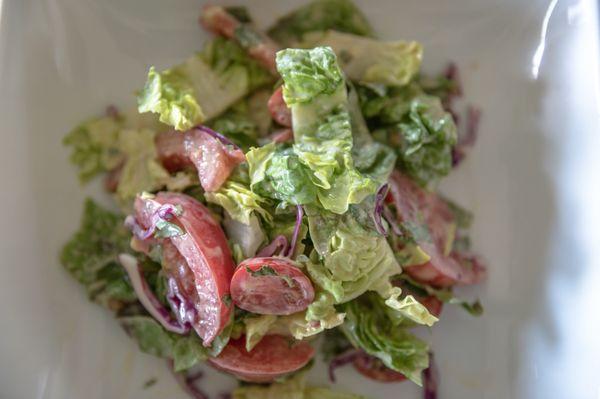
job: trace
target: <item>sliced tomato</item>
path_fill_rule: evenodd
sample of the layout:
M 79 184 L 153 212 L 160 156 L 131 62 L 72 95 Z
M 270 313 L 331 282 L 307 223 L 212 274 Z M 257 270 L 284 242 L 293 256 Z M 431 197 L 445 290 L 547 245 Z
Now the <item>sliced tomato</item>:
M 242 150 L 224 144 L 216 138 L 198 129 L 194 129 L 185 133 L 185 139 L 184 144 L 187 155 L 196 167 L 201 184 L 205 191 L 216 191 L 227 179 L 235 167 L 239 164 L 245 161 L 245 156 Z
M 239 149 L 226 145 L 216 138 L 199 129 L 194 129 L 182 133 L 175 131 L 164 132 L 158 135 L 155 140 L 157 148 L 158 157 L 164 167 L 170 172 L 174 172 L 194 166 L 197 170 L 200 182 L 205 191 L 216 191 L 227 179 L 237 165 L 245 161 L 245 154 Z
M 273 119 L 279 124 L 286 127 L 292 127 L 292 117 L 291 110 L 285 102 L 283 97 L 282 86 L 279 86 L 274 92 L 268 101 L 267 105 Z
M 385 383 L 400 382 L 406 380 L 406 377 L 402 374 L 385 366 L 378 358 L 365 354 L 355 357 L 353 364 L 356 370 L 364 376 L 372 380 Z
M 235 265 L 230 252 L 225 235 L 206 207 L 191 197 L 178 193 L 160 192 L 153 198 L 137 198 L 135 203 L 136 219 L 144 228 L 148 228 L 152 216 L 161 205 L 170 204 L 181 207 L 183 213 L 171 220 L 183 230 L 185 234 L 164 239 L 167 252 L 166 269 L 178 282 L 180 291 L 190 293 L 197 315 L 193 327 L 207 347 L 226 325 L 233 309 L 228 300 L 230 294 L 229 287 Z M 177 252 L 172 251 L 169 244 L 175 248 Z
M 234 375 L 240 380 L 257 383 L 263 383 L 270 382 L 280 377 L 298 370 L 305 366 L 314 356 L 315 350 L 311 345 L 304 341 L 292 341 L 288 338 L 278 335 L 266 335 L 249 353 L 245 347 L 245 336 L 235 340 L 230 340 L 228 344 L 217 357 L 209 359 L 209 363 L 216 368 Z
M 480 281 L 483 276 L 481 272 L 476 273 L 464 263 L 459 261 L 453 256 L 445 255 L 449 237 L 452 237 L 454 226 L 454 216 L 447 204 L 435 193 L 427 191 L 419 186 L 409 178 L 394 170 L 390 178 L 390 192 L 391 198 L 398 212 L 399 222 L 415 226 L 426 226 L 428 233 L 428 237 L 415 237 L 416 243 L 431 258 L 428 262 L 421 265 L 406 266 L 403 270 L 417 281 L 439 287 L 447 287 L 456 284 L 472 284 Z
M 240 264 L 235 272 L 231 282 L 231 295 L 234 303 L 240 308 L 251 312 L 260 314 L 287 315 L 301 311 L 307 308 L 314 298 L 314 290 L 310 281 L 294 263 L 286 258 L 270 257 L 249 258 Z

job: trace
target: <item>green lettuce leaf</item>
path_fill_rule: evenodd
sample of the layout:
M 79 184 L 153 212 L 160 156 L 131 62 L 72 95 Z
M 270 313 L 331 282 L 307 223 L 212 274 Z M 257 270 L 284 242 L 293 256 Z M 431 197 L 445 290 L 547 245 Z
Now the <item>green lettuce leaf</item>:
M 84 184 L 92 178 L 103 172 L 109 171 L 118 166 L 124 161 L 124 156 L 118 146 L 120 133 L 123 129 L 151 129 L 157 131 L 165 130 L 166 126 L 160 123 L 151 115 L 139 115 L 135 109 L 131 112 L 120 114 L 116 117 L 108 116 L 92 118 L 82 123 L 66 135 L 63 140 L 64 145 L 71 148 L 70 160 L 78 169 L 79 180 Z
M 123 166 L 116 192 L 117 201 L 125 209 L 131 206 L 135 197 L 138 193 L 155 191 L 165 186 L 170 179 L 170 175 L 158 161 L 154 138 L 155 132 L 148 129 L 132 130 L 134 129 L 128 129 L 120 131 L 118 148 L 125 157 L 125 162 Z
M 305 34 L 316 31 L 320 32 L 332 29 L 338 31 L 352 33 L 356 35 L 367 36 L 373 36 L 373 30 L 363 14 L 350 0 L 316 0 L 302 7 L 279 19 L 273 27 L 268 30 L 268 35 L 285 47 L 290 47 L 297 42 L 302 41 Z
M 311 181 L 317 188 L 317 197 L 322 207 L 336 213 L 344 213 L 350 204 L 360 203 L 365 197 L 376 190 L 376 182 L 360 174 L 355 167 L 352 156 L 353 138 L 345 83 L 334 54 L 330 48 L 320 47 L 310 50 L 287 49 L 277 53 L 277 66 L 284 80 L 284 99 L 291 108 L 293 121 L 295 143 L 292 149 L 301 162 L 310 169 Z
M 351 119 L 353 143 L 352 155 L 356 169 L 362 174 L 372 179 L 379 184 L 386 183 L 396 163 L 397 158 L 394 149 L 385 144 L 374 141 L 369 130 L 361 111 L 358 96 L 356 90 L 352 84 L 349 89 L 348 98 L 349 112 Z
M 247 184 L 234 176 L 225 182 L 217 191 L 204 193 L 205 197 L 208 202 L 216 204 L 224 208 L 231 218 L 241 223 L 248 225 L 250 224 L 252 214 L 260 215 L 263 219 L 269 223 L 272 221 L 272 216 L 263 206 L 266 200 L 259 195 L 255 191 L 253 192 Z
M 457 137 L 456 127 L 451 115 L 444 110 L 439 99 L 432 96 L 421 96 L 412 101 L 408 115 L 397 125 L 401 138 L 399 149 L 400 167 L 422 184 L 437 180 L 448 174 L 452 166 L 452 149 L 456 143 Z
M 117 151 L 114 151 L 113 143 L 116 142 L 121 125 L 115 118 L 107 117 L 102 118 L 95 118 L 83 123 L 71 131 L 63 140 L 63 144 L 72 148 L 72 152 L 70 156 L 70 161 L 79 168 L 78 173 L 79 179 L 83 184 L 102 172 L 105 172 L 117 166 L 123 159 Z
M 371 84 L 380 84 L 390 86 L 403 86 L 409 83 L 418 73 L 422 58 L 422 46 L 417 42 L 407 42 L 403 41 L 387 42 L 334 31 L 329 31 L 324 34 L 319 33 L 308 35 L 302 45 L 303 47 L 326 46 L 331 47 L 339 58 L 340 65 L 350 80 Z
M 139 347 L 143 352 L 159 357 L 173 360 L 174 364 L 174 368 L 176 372 L 182 371 L 192 367 L 208 358 L 208 353 L 207 349 L 203 347 L 201 341 L 196 334 L 182 335 L 167 332 L 156 320 L 151 317 L 145 316 L 128 316 L 119 318 L 120 323 L 130 336 L 136 340 Z
M 252 191 L 262 196 L 281 201 L 283 205 L 290 204 L 297 205 L 315 203 L 317 196 L 317 188 L 311 183 L 310 171 L 300 162 L 299 158 L 292 149 L 284 145 L 278 145 L 274 143 L 270 143 L 264 146 L 252 149 L 246 154 L 249 170 Z
M 85 286 L 90 298 L 101 305 L 115 309 L 123 303 L 131 303 L 137 300 L 136 296 L 126 277 L 123 267 L 118 263 L 117 256 L 124 252 L 131 252 L 129 245 L 130 234 L 123 226 L 123 217 L 101 207 L 92 200 L 87 198 L 84 205 L 84 210 L 80 228 L 63 248 L 60 255 L 60 261 L 67 271 L 77 280 Z
M 427 308 L 415 299 L 412 295 L 408 295 L 401 299 L 400 298 L 402 291 L 399 287 L 391 287 L 391 285 L 378 293 L 386 299 L 384 304 L 397 313 L 393 318 L 396 323 L 399 324 L 403 318 L 418 324 L 431 326 L 438 321 L 438 318 L 430 314 Z M 390 314 L 389 309 L 387 314 Z
M 325 291 L 332 295 L 336 303 L 343 303 L 355 298 L 369 290 L 379 290 L 383 283 L 388 283 L 390 277 L 401 272 L 400 266 L 397 262 L 392 251 L 384 237 L 378 234 L 373 230 L 367 229 L 358 222 L 353 211 L 343 215 L 338 215 L 322 211 L 315 207 L 306 207 L 311 238 L 315 249 L 307 263 L 307 270 L 313 281 Z
M 325 388 L 307 386 L 304 373 L 299 373 L 281 382 L 276 382 L 268 386 L 260 385 L 245 385 L 234 390 L 232 394 L 232 399 L 364 399 L 364 397 L 356 395 L 338 392 Z
M 149 112 L 157 113 L 161 122 L 172 126 L 177 130 L 185 131 L 204 120 L 205 116 L 202 111 L 194 96 L 194 89 L 191 82 L 186 78 L 188 77 L 179 70 L 166 70 L 158 74 L 153 66 L 149 70 L 146 83 L 143 89 L 138 96 L 138 109 L 140 113 Z
M 161 121 L 179 130 L 186 130 L 199 123 L 217 116 L 254 89 L 272 80 L 270 74 L 246 54 L 244 50 L 232 41 L 219 37 L 209 42 L 200 53 L 189 58 L 185 62 L 159 73 L 151 66 L 144 89 L 138 94 L 138 111 L 143 112 L 157 113 Z
M 330 48 L 318 47 L 311 50 L 293 49 L 287 49 L 278 52 L 276 58 L 277 68 L 285 84 L 283 88 L 283 97 L 288 106 L 299 103 L 313 102 L 320 95 L 332 95 L 343 91 L 344 77 L 337 63 L 336 57 Z M 344 101 L 343 93 L 340 100 Z
M 422 371 L 428 367 L 428 345 L 403 328 L 395 326 L 386 314 L 386 307 L 382 306 L 380 298 L 373 294 L 368 294 L 358 299 L 347 303 L 343 306 L 346 313 L 346 319 L 342 329 L 354 346 L 362 349 L 367 353 L 378 358 L 388 367 L 403 374 L 418 385 L 422 385 Z
M 452 148 L 456 144 L 457 136 L 456 127 L 451 115 L 443 109 L 441 101 L 436 97 L 425 94 L 417 85 L 413 84 L 403 88 L 386 90 L 382 93 L 377 93 L 373 90 L 363 87 L 359 91 L 362 110 L 370 126 L 377 128 L 373 135 L 380 142 L 387 143 L 396 149 L 398 156 L 398 165 L 404 172 L 423 185 L 431 181 L 436 181 L 450 172 L 452 164 Z

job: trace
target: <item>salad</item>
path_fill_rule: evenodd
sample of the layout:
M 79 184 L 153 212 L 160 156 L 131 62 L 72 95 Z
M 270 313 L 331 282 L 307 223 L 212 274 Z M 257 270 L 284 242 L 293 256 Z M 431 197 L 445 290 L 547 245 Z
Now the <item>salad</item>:
M 149 69 L 146 81 L 137 93 L 137 107 L 108 107 L 106 113 L 83 122 L 64 138 L 82 184 L 103 175 L 105 189 L 115 200 L 110 210 L 87 198 L 80 228 L 61 251 L 61 263 L 85 288 L 91 300 L 107 308 L 142 351 L 166 359 L 176 378 L 193 398 L 206 398 L 194 370 L 202 363 L 235 377 L 243 383 L 225 396 L 237 399 L 272 398 L 356 398 L 360 396 L 309 385 L 304 376 L 317 357 L 328 362 L 332 383 L 338 367 L 351 365 L 366 378 L 384 382 L 410 381 L 424 386 L 425 398 L 436 398 L 436 372 L 432 364 L 432 349 L 422 337 L 438 321 L 444 304 L 456 304 L 475 315 L 482 313 L 481 304 L 456 298 L 452 287 L 480 283 L 486 274 L 481 259 L 471 252 L 468 232 L 473 215 L 435 190 L 439 181 L 462 162 L 475 141 L 479 111 L 469 107 L 464 121 L 454 109 L 454 100 L 462 94 L 456 66 L 450 65 L 439 77 L 420 74 L 423 49 L 416 41 L 380 41 L 362 13 L 348 0 L 316 0 L 279 19 L 266 33 L 256 29 L 246 8 L 209 5 L 203 7 L 199 23 L 214 36 L 198 53 L 166 70 Z

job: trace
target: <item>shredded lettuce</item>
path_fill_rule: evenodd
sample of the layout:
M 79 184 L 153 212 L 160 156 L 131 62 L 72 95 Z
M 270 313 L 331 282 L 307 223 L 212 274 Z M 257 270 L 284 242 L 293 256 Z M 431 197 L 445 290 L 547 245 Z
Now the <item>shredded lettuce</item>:
M 332 48 L 338 57 L 340 65 L 350 80 L 370 84 L 380 84 L 390 86 L 403 86 L 409 83 L 417 74 L 420 68 L 422 57 L 422 46 L 417 42 L 408 42 L 404 41 L 386 42 L 350 34 L 333 31 L 329 31 L 324 34 L 316 34 L 308 35 L 302 45 L 307 47 L 320 46 L 328 46 Z
M 298 42 L 303 40 L 304 35 L 310 32 L 322 32 L 330 29 L 362 36 L 373 36 L 373 30 L 363 14 L 350 0 L 316 0 L 302 7 L 279 19 L 273 27 L 268 30 L 268 35 L 285 47 L 291 47 Z
M 418 385 L 422 385 L 422 371 L 428 367 L 428 345 L 410 333 L 405 329 L 394 325 L 387 315 L 385 306 L 381 304 L 380 298 L 373 294 L 368 294 L 358 299 L 347 303 L 343 306 L 347 317 L 341 329 L 354 346 L 362 349 L 367 353 L 378 358 L 388 367 L 403 374 Z

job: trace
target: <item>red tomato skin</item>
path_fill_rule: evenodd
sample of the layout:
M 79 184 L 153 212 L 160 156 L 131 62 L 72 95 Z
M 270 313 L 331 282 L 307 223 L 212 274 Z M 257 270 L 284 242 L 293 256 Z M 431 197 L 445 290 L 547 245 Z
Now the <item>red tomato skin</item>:
M 261 314 L 287 315 L 305 310 L 314 299 L 314 289 L 310 281 L 294 263 L 286 258 L 270 257 L 248 258 L 237 267 L 231 282 L 231 295 L 234 302 L 238 307 L 251 312 Z M 260 272 L 264 266 L 274 271 L 277 275 L 255 276 L 251 272 Z
M 290 338 L 277 335 L 266 335 L 249 353 L 245 348 L 245 336 L 235 340 L 230 340 L 228 344 L 218 356 L 207 361 L 217 369 L 232 374 L 240 380 L 257 383 L 267 383 L 287 374 L 297 371 L 306 365 L 315 356 L 315 349 L 305 341 L 296 341 L 291 343 Z
M 195 305 L 198 315 L 198 323 L 192 325 L 207 347 L 223 329 L 229 321 L 233 306 L 228 303 L 230 282 L 235 267 L 224 232 L 205 206 L 191 197 L 178 193 L 160 192 L 152 199 L 144 199 L 137 197 L 135 205 L 137 219 L 144 227 L 148 227 L 149 218 L 156 209 L 164 204 L 180 205 L 183 210 L 182 214 L 171 220 L 182 228 L 186 234 L 165 239 L 175 246 L 177 250 L 193 274 L 195 285 L 200 302 Z

